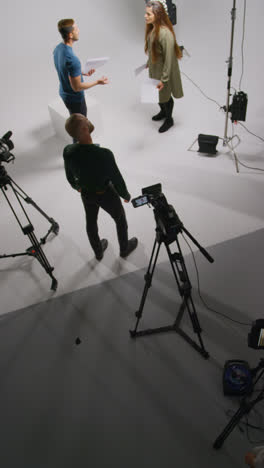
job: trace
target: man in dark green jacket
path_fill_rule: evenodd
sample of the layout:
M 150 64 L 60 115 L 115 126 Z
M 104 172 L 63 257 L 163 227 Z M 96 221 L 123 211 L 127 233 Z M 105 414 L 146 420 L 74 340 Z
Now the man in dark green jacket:
M 66 176 L 68 181 L 74 189 L 80 191 L 86 215 L 86 227 L 89 240 L 92 247 L 95 253 L 97 260 L 102 260 L 104 251 L 108 245 L 108 240 L 99 238 L 97 221 L 98 213 L 100 207 L 110 214 L 115 221 L 116 225 L 121 257 L 126 257 L 137 247 L 138 241 L 135 237 L 128 240 L 128 227 L 125 212 L 120 199 L 121 196 L 125 202 L 129 202 L 130 198 L 126 185 L 120 172 L 116 164 L 113 153 L 108 149 L 94 145 L 91 137 L 91 133 L 94 128 L 91 122 L 84 116 L 80 114 L 72 114 L 67 120 L 65 125 L 66 131 L 79 142 L 66 146 L 63 153 Z

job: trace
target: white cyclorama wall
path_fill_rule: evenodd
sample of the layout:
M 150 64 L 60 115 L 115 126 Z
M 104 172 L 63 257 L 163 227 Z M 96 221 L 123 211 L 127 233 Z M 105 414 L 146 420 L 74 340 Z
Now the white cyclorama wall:
M 56 45 L 61 41 L 61 37 L 57 30 L 57 23 L 59 19 L 66 17 L 74 18 L 80 28 L 80 40 L 73 48 L 83 63 L 88 57 L 110 56 L 111 62 L 109 67 L 98 71 L 97 78 L 103 74 L 110 75 L 111 85 L 115 91 L 115 78 L 110 70 L 114 70 L 117 77 L 123 74 L 129 64 L 130 68 L 129 50 L 133 49 L 134 40 L 137 44 L 144 32 L 144 3 L 139 0 L 132 2 L 111 2 L 104 0 L 99 3 L 95 2 L 70 1 L 44 2 L 36 2 L 28 0 L 22 3 L 16 0 L 11 3 L 3 5 L 2 12 L 4 42 L 1 49 L 1 59 L 3 66 L 0 80 L 1 86 L 1 103 L 0 134 L 9 129 L 13 130 L 15 142 L 24 131 L 30 138 L 30 131 L 40 126 L 48 117 L 47 104 L 58 96 L 58 78 L 54 67 L 52 52 Z
M 122 105 L 126 105 L 124 98 L 135 97 L 135 91 L 131 86 L 132 69 L 144 60 L 143 46 L 144 30 L 144 0 L 86 2 L 78 1 L 36 2 L 28 0 L 21 2 L 16 0 L 2 6 L 3 23 L 2 27 L 4 40 L 1 49 L 2 74 L 0 79 L 1 101 L 0 135 L 10 129 L 14 131 L 14 140 L 18 142 L 23 133 L 29 139 L 33 130 L 41 127 L 44 121 L 48 119 L 47 105 L 58 95 L 58 81 L 53 63 L 52 50 L 61 39 L 56 27 L 57 21 L 63 17 L 74 17 L 80 28 L 80 41 L 73 47 L 82 61 L 91 56 L 110 56 L 111 62 L 101 73 L 109 75 L 111 85 L 99 94 L 106 102 L 113 103 L 122 100 Z M 191 58 L 186 65 L 186 72 L 204 88 L 209 95 L 225 103 L 226 83 L 226 67 L 225 60 L 229 57 L 232 0 L 224 0 L 220 2 L 205 0 L 176 1 L 178 12 L 178 21 L 176 32 L 179 43 L 184 45 L 191 54 Z M 261 98 L 263 70 L 262 50 L 263 36 L 262 22 L 264 7 L 262 0 L 247 3 L 246 32 L 244 48 L 245 54 L 245 66 L 243 87 L 249 96 L 248 116 L 254 115 L 263 116 L 263 107 Z M 243 0 L 237 2 L 237 19 L 235 25 L 233 77 L 233 86 L 238 87 L 241 68 L 241 55 L 240 50 L 242 34 L 243 8 Z M 98 95 L 99 89 L 90 91 Z

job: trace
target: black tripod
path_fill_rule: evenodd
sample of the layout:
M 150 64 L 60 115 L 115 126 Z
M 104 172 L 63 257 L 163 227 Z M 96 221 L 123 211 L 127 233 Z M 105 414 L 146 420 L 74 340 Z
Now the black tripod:
M 263 375 L 264 371 L 264 359 L 260 359 L 260 361 L 257 367 L 251 371 L 253 379 L 253 383 L 248 393 L 244 396 L 242 400 L 239 408 L 224 429 L 220 435 L 218 436 L 213 445 L 214 448 L 217 449 L 221 448 L 225 440 L 233 430 L 237 426 L 239 422 L 243 417 L 243 416 L 247 415 L 256 404 L 264 399 L 264 388 L 260 391 L 256 398 L 249 400 L 249 393 L 251 394 L 254 390 L 255 386 L 259 381 Z
M 209 262 L 214 262 L 213 258 L 199 244 L 189 232 L 185 228 L 177 215 L 177 226 L 173 238 L 165 233 L 160 227 L 157 213 L 154 211 L 155 217 L 157 225 L 156 230 L 156 236 L 147 272 L 145 276 L 145 285 L 139 309 L 135 314 L 137 318 L 136 324 L 134 330 L 130 330 L 130 334 L 133 338 L 140 336 L 155 334 L 164 332 L 173 331 L 177 333 L 181 336 L 206 359 L 209 357 L 209 353 L 205 350 L 201 335 L 201 329 L 193 300 L 191 294 L 191 284 L 186 267 L 178 238 L 178 234 L 184 231 L 199 249 Z M 137 330 L 142 314 L 149 288 L 151 287 L 152 279 L 156 265 L 160 248 L 163 242 L 167 251 L 171 266 L 178 288 L 179 293 L 182 298 L 182 302 L 179 309 L 176 319 L 172 325 L 151 329 L 147 329 L 140 331 Z M 185 309 L 188 311 L 194 331 L 198 337 L 199 344 L 193 341 L 180 327 L 180 325 Z M 174 253 L 171 252 L 169 245 L 176 240 L 178 251 Z
M 51 289 L 55 291 L 57 288 L 57 281 L 52 273 L 54 269 L 50 264 L 42 249 L 41 245 L 45 243 L 48 236 L 51 232 L 57 235 L 59 231 L 59 225 L 52 218 L 48 217 L 46 213 L 17 185 L 7 173 L 3 166 L 0 165 L 0 188 L 19 225 L 24 235 L 27 235 L 32 245 L 23 253 L 15 253 L 7 255 L 0 255 L 0 258 L 5 258 L 28 255 L 36 258 L 49 276 L 50 276 L 52 280 Z M 34 232 L 34 228 L 29 218 L 21 201 L 22 198 L 27 203 L 33 206 L 52 224 L 46 235 L 38 241 L 38 240 Z M 23 227 L 8 197 L 7 192 L 9 186 L 12 190 L 29 224 Z

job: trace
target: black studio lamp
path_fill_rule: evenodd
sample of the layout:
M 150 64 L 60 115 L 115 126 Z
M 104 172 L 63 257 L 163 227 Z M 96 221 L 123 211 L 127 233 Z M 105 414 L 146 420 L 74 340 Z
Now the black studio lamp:
M 198 137 L 198 143 L 199 147 L 198 152 L 203 153 L 210 155 L 215 155 L 217 152 L 216 148 L 218 141 L 218 136 L 211 135 L 199 134 Z

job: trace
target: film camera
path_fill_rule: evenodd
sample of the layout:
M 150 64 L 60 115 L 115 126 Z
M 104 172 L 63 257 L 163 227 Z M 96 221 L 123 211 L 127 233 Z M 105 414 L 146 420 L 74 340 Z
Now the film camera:
M 13 132 L 9 131 L 1 138 L 0 139 L 0 165 L 1 163 L 1 162 L 5 162 L 9 163 L 11 161 L 15 159 L 15 156 L 9 152 L 14 148 L 14 145 L 12 141 L 10 139 L 12 135 L 12 133 Z
M 7 173 L 7 172 L 1 162 L 11 162 L 16 158 L 10 151 L 15 147 L 11 140 L 12 132 L 8 131 L 0 140 L 0 189 L 2 193 L 13 213 L 24 235 L 27 235 L 31 243 L 29 248 L 27 248 L 25 252 L 8 254 L 0 254 L 0 259 L 19 256 L 28 255 L 37 259 L 46 272 L 52 279 L 51 289 L 55 291 L 57 288 L 57 281 L 53 274 L 54 267 L 51 266 L 41 246 L 43 243 L 44 245 L 48 236 L 51 232 L 57 235 L 59 231 L 59 226 L 57 222 L 46 214 Z M 50 222 L 51 226 L 46 235 L 39 241 L 34 232 L 34 227 L 23 205 L 22 200 L 27 203 L 32 205 L 37 210 Z M 10 189 L 14 197 L 13 199 L 18 203 L 18 207 L 28 222 L 28 224 L 23 226 L 20 217 L 8 196 L 8 189 Z
M 177 235 L 180 231 L 182 227 L 182 222 L 181 222 L 172 205 L 168 204 L 167 200 L 165 196 L 162 192 L 162 187 L 160 183 L 153 185 L 148 187 L 142 188 L 142 196 L 137 197 L 132 200 L 132 205 L 136 208 L 145 205 L 145 204 L 152 205 L 154 209 L 154 214 L 157 226 L 161 234 L 166 237 L 167 244 L 171 243 L 175 240 Z
M 8 131 L 1 139 L 0 137 L 0 187 L 1 187 L 6 184 L 9 180 L 7 173 L 5 169 L 2 165 L 2 162 L 6 162 L 8 163 L 14 160 L 15 156 L 10 152 L 14 147 L 14 145 L 10 138 L 12 136 L 12 132 Z

